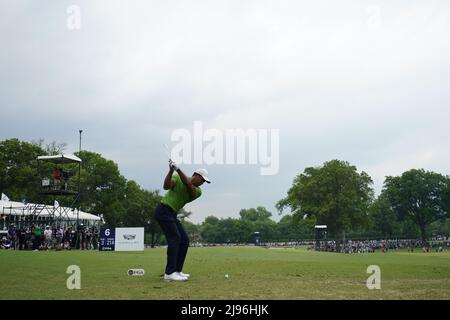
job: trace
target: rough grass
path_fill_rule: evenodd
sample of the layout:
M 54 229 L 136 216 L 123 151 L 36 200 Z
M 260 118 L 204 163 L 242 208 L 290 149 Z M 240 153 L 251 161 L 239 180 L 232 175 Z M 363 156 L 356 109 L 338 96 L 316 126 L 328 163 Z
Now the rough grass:
M 270 249 L 259 247 L 215 247 L 211 248 L 190 248 L 184 271 L 191 274 L 191 279 L 185 283 L 164 282 L 161 277 L 164 269 L 166 256 L 164 248 L 150 249 L 137 253 L 123 252 L 71 251 L 54 252 L 0 251 L 0 285 L 3 299 L 161 299 L 218 299 L 222 300 L 247 299 L 291 300 L 296 299 L 450 299 L 450 253 L 395 252 L 366 254 L 343 254 L 312 252 L 300 248 Z M 368 265 L 378 265 L 381 269 L 381 290 L 367 290 L 366 281 L 369 276 L 366 272 Z M 66 286 L 68 265 L 78 265 L 81 269 L 81 290 L 69 290 Z M 129 277 L 126 271 L 131 268 L 145 268 L 145 275 L 141 277 Z

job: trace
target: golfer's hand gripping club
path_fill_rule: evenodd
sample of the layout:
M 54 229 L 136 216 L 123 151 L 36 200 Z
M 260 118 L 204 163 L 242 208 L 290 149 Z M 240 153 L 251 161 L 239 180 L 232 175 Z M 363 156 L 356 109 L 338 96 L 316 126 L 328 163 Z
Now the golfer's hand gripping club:
M 172 170 L 177 171 L 179 170 L 179 168 L 170 158 L 169 161 L 169 166 Z

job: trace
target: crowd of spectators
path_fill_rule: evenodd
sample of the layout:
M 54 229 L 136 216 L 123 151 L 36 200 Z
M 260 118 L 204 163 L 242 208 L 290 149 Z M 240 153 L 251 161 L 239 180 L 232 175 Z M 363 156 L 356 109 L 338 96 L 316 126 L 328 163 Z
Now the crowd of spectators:
M 436 251 L 437 252 L 447 251 L 450 247 L 450 239 L 443 238 L 439 239 L 435 239 L 430 241 L 417 239 L 399 239 L 377 240 L 349 240 L 344 242 L 332 240 L 328 241 L 320 241 L 315 243 L 308 249 L 322 251 L 348 253 L 372 253 L 378 250 L 382 252 L 387 252 L 390 250 L 406 249 L 410 252 L 413 252 L 418 249 L 424 252 Z
M 259 243 L 251 242 L 250 243 L 246 242 L 237 242 L 215 243 L 202 243 L 198 242 L 194 243 L 191 243 L 190 246 L 195 247 L 200 247 L 233 246 L 256 246 L 275 247 L 279 246 L 280 247 L 288 247 L 304 245 L 313 245 L 315 241 L 290 241 L 286 242 L 263 242 Z
M 59 227 L 47 225 L 40 225 L 36 224 L 27 228 L 18 228 L 12 223 L 7 232 L 1 235 L 0 240 L 0 249 L 25 250 L 69 250 L 73 249 L 88 250 L 98 250 L 99 234 L 97 227 L 86 227 L 81 223 L 77 228 L 69 227 Z M 288 247 L 303 246 L 307 246 L 309 250 L 346 253 L 350 254 L 357 253 L 372 253 L 377 251 L 386 252 L 390 250 L 406 249 L 411 252 L 415 250 L 420 250 L 424 252 L 436 251 L 437 252 L 448 251 L 450 248 L 450 238 L 441 237 L 425 241 L 417 239 L 361 240 L 334 241 L 336 240 L 318 241 L 310 240 L 300 241 L 245 243 L 234 242 L 220 243 L 190 243 L 192 247 L 240 246 Z
M 18 228 L 13 224 L 11 224 L 6 234 L 1 235 L 0 249 L 25 250 L 49 250 L 53 249 L 58 250 L 64 250 L 79 249 L 83 250 L 98 249 L 98 231 L 95 226 L 89 228 L 80 223 L 77 228 L 69 227 L 59 227 L 55 226 L 34 224 L 33 226 L 26 228 Z
M 275 248 L 276 247 L 286 247 L 307 246 L 308 250 L 348 253 L 372 253 L 377 251 L 382 252 L 387 252 L 391 250 L 406 249 L 411 252 L 418 250 L 425 252 L 435 251 L 437 252 L 448 251 L 450 248 L 450 238 L 441 238 L 437 239 L 432 239 L 429 241 L 425 241 L 418 239 L 399 239 L 377 240 L 357 240 L 337 241 L 333 240 L 325 241 L 316 241 L 312 240 L 300 241 L 274 242 L 248 243 L 229 242 L 225 243 L 192 243 L 191 246 L 196 247 L 212 247 L 235 246 L 259 246 Z

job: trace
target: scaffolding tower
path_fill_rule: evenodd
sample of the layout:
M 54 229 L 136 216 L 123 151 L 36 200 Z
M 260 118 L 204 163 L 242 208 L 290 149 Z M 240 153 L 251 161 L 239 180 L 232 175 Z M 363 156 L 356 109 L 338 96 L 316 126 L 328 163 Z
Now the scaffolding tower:
M 327 225 L 315 225 L 315 245 L 314 247 L 316 251 L 327 251 Z
M 37 156 L 38 165 L 37 169 L 40 183 L 39 186 L 39 203 L 32 203 L 20 205 L 4 207 L 2 214 L 4 218 L 7 214 L 10 220 L 19 226 L 30 226 L 36 223 L 41 224 L 44 222 L 49 225 L 54 225 L 59 226 L 63 225 L 78 226 L 79 222 L 78 216 L 79 212 L 77 205 L 80 193 L 80 182 L 81 164 L 82 160 L 73 154 L 61 154 L 50 156 Z M 67 206 L 60 206 L 58 200 L 65 199 L 70 199 L 63 202 L 71 204 Z M 49 205 L 45 204 L 50 202 L 49 198 L 53 198 L 53 204 Z M 77 219 L 72 219 L 76 211 Z

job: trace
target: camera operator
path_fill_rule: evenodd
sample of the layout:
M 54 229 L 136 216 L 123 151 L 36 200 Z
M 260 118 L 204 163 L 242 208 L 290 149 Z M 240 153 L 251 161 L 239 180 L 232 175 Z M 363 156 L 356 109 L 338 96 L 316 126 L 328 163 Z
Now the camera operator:
M 12 249 L 15 250 L 16 248 L 17 235 L 17 231 L 16 227 L 12 222 L 9 228 L 7 235 L 8 235 L 8 239 Z
M 92 232 L 92 242 L 94 250 L 97 250 L 98 248 L 98 231 L 96 227 L 94 226 L 93 225 Z
M 77 226 L 76 239 L 76 249 L 79 249 L 84 250 L 85 240 L 86 235 L 85 234 L 85 228 L 83 224 L 84 223 L 82 223 Z
M 18 249 L 20 250 L 24 250 L 26 246 L 26 231 L 23 227 L 18 230 L 18 242 L 19 240 Z

